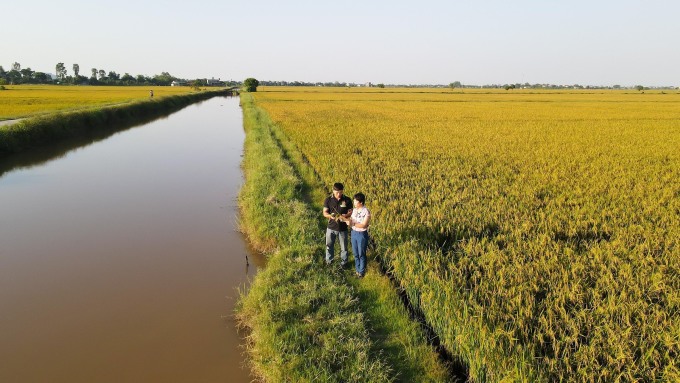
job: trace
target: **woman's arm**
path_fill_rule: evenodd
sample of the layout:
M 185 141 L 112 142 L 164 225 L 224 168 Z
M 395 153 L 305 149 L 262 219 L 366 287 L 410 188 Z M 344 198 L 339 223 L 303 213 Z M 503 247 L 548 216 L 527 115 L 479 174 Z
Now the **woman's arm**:
M 370 213 L 362 224 L 357 222 L 353 224 L 354 227 L 362 229 L 367 228 L 368 228 L 370 223 L 371 217 Z

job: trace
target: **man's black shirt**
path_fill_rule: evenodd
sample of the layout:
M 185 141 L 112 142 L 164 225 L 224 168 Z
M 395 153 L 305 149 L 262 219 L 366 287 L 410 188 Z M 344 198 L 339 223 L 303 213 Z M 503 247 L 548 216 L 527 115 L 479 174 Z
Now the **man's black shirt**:
M 352 207 L 352 200 L 344 194 L 339 200 L 331 195 L 324 200 L 324 208 L 328 208 L 328 213 L 331 214 L 335 213 L 343 215 L 347 213 Z M 328 227 L 329 229 L 337 231 L 347 231 L 349 226 L 344 222 L 338 222 L 335 220 L 329 220 Z

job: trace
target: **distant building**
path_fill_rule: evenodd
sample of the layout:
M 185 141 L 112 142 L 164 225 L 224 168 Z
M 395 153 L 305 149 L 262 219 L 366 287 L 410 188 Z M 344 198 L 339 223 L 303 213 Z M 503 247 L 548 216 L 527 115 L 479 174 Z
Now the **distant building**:
M 186 86 L 187 84 L 187 83 L 182 81 L 174 80 L 173 82 L 172 80 L 171 86 Z
M 218 78 L 219 79 L 210 78 L 212 79 L 206 79 L 206 85 L 209 86 L 224 86 L 225 84 L 226 83 L 222 81 Z

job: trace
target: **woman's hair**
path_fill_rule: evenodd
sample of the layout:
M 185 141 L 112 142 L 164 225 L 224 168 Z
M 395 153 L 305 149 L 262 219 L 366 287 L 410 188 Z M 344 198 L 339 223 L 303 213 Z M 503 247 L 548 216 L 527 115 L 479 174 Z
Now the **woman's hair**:
M 362 204 L 366 203 L 365 202 L 365 195 L 362 193 L 357 193 L 352 197 L 356 200 Z

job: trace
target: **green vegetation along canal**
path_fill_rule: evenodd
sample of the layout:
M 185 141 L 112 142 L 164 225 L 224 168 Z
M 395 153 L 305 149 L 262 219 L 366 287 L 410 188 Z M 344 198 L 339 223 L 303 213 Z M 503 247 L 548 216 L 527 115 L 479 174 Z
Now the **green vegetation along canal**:
M 167 117 L 90 142 L 72 141 L 0 159 L 0 376 L 0 382 L 248 382 L 249 378 L 232 314 L 238 287 L 244 286 L 264 261 L 249 249 L 244 237 L 237 231 L 237 194 L 242 181 L 240 167 L 244 136 L 238 98 L 218 97 L 192 105 Z

